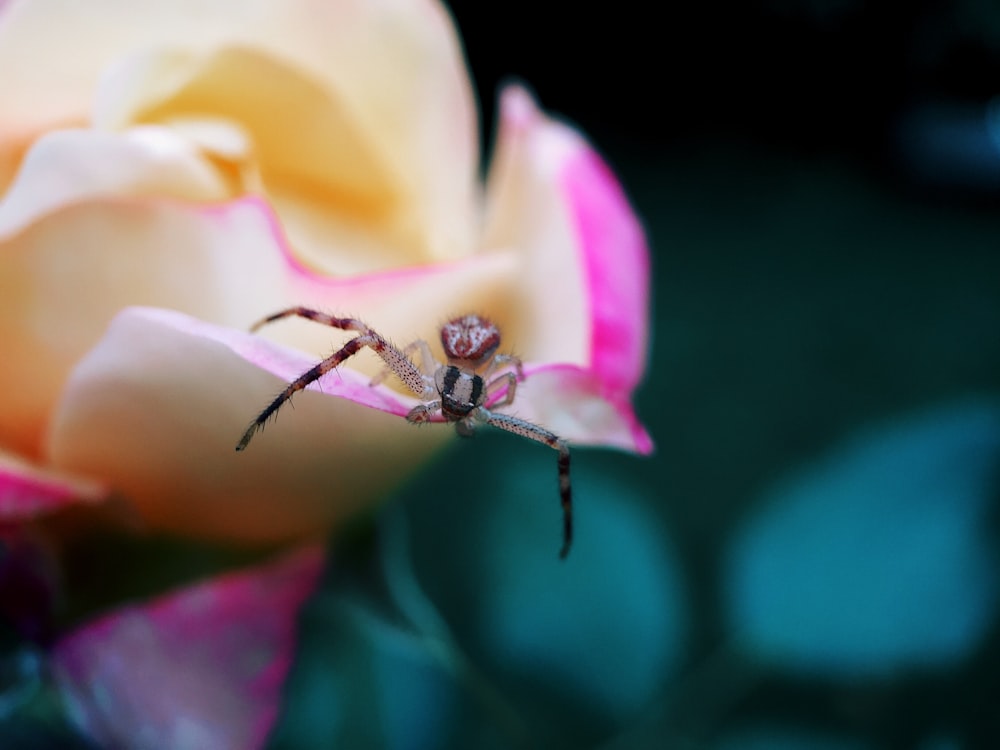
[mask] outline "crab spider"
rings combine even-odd
[[[454,423],[459,435],[470,436],[477,425],[486,424],[544,444],[557,451],[558,480],[563,517],[563,542],[559,558],[566,558],[571,545],[573,532],[569,450],[566,441],[550,431],[523,419],[493,410],[513,403],[518,381],[524,378],[521,363],[515,356],[499,353],[500,331],[496,325],[481,315],[469,314],[450,319],[440,328],[440,339],[447,361],[443,364],[436,361],[425,341],[416,341],[401,350],[362,321],[351,318],[339,318],[304,307],[292,307],[268,316],[254,325],[252,330],[287,317],[301,317],[332,327],[358,334],[339,349],[290,383],[257,417],[246,430],[236,447],[237,452],[244,450],[256,433],[274,413],[296,393],[335,368],[365,347],[372,349],[385,363],[386,369],[372,380],[373,386],[393,372],[423,402],[412,409],[405,418],[412,423],[428,422],[439,411],[447,422]],[[487,408],[487,400],[505,386],[505,394],[501,400]],[[418,368],[410,358],[419,351],[422,367]]]

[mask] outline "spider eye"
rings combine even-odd
[[[496,325],[484,317],[477,315],[465,315],[449,321],[441,327],[441,341],[445,354],[449,359],[466,360],[476,362],[483,362],[495,353],[500,343],[500,332]]]

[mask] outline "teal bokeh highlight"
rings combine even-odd
[[[795,474],[770,491],[762,509],[736,533],[726,566],[729,621],[736,638],[759,656],[791,670],[854,678],[889,674],[897,670],[950,667],[974,651],[994,622],[1000,590],[1000,558],[989,522],[991,506],[1000,489],[1000,402],[980,399],[905,417],[847,440],[814,465]]]

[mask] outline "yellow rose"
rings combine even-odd
[[[294,304],[359,317],[401,345],[418,338],[436,342],[436,326],[453,314],[477,311],[500,324],[505,346],[525,360],[527,380],[518,388],[516,411],[573,441],[647,452],[652,446],[629,404],[645,364],[648,262],[642,231],[609,170],[578,133],[544,115],[522,88],[503,93],[498,143],[485,187],[479,184],[474,100],[453,28],[439,4],[417,0],[133,3],[125,0],[80,3],[34,0],[0,7],[0,389],[0,474],[7,487],[37,476],[94,500],[114,493],[134,506],[145,527],[204,538],[269,543],[323,533],[342,517],[383,496],[452,433],[440,427],[416,431],[399,418],[416,402],[402,391],[367,385],[381,363],[360,355],[305,393],[244,456],[232,450],[243,428],[281,387],[340,344],[344,335],[303,321],[278,324],[260,336],[245,332],[259,317]]]

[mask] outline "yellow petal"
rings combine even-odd
[[[476,123],[471,90],[455,34],[441,5],[421,0],[320,3],[303,0],[198,3],[192,0],[138,4],[116,0],[80,4],[42,0],[12,4],[0,18],[0,67],[6,74],[0,97],[0,160],[23,147],[25,139],[57,124],[87,120],[91,102],[96,101],[95,119],[105,128],[207,114],[237,121],[255,141],[262,172],[270,189],[301,202],[311,217],[330,212],[341,216],[347,231],[359,224],[384,237],[389,253],[372,257],[367,269],[398,265],[401,256],[415,262],[459,257],[470,250],[475,219]],[[326,271],[339,272],[335,255],[316,239],[309,222],[293,231],[307,262]]]

